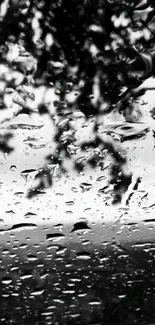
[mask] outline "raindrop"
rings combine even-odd
[[[75,290],[63,290],[62,293],[67,294],[74,294],[75,292]]]
[[[77,278],[71,278],[70,281],[73,282],[81,282],[81,280]]]
[[[23,245],[22,243],[19,247],[20,249],[24,249],[28,247],[28,245],[23,243]]]
[[[19,267],[11,267],[10,270],[11,272],[15,271],[19,271]]]
[[[34,276],[30,273],[25,273],[19,277],[21,278],[19,279],[24,280],[29,279],[33,277]]]
[[[48,272],[44,272],[40,274],[40,279],[46,279],[49,275],[49,273]]]
[[[26,218],[33,217],[37,216],[37,214],[32,212],[28,212],[24,215]]]
[[[10,170],[12,171],[14,171],[18,168],[14,165],[11,165]]]
[[[101,305],[101,302],[96,300],[92,301],[91,302],[90,300],[89,305],[93,306],[97,305],[95,306]]]
[[[12,210],[8,210],[4,212],[7,214],[14,214],[16,213]]]
[[[33,175],[35,175],[33,174],[39,172],[35,169],[26,169],[28,170],[23,170],[21,173],[21,175],[25,180],[27,182],[30,176]]]
[[[49,250],[54,249],[58,249],[60,247],[57,245],[51,245],[51,244],[47,246],[48,251]]]
[[[30,137],[28,136],[27,138],[22,141],[25,142],[32,142],[30,141],[34,142],[32,141],[38,141],[38,139],[34,137]]]
[[[99,182],[105,179],[105,176],[101,176],[97,178],[96,181]]]
[[[88,191],[92,188],[92,184],[84,182],[80,184],[81,189],[82,187],[83,192]]]
[[[31,292],[31,295],[35,296],[42,295],[43,294],[45,290],[42,288],[36,288],[35,290]]]
[[[3,277],[1,280],[2,283],[8,285],[6,284],[10,284],[12,281],[12,279],[8,277]]]
[[[28,254],[30,255],[27,255],[28,260],[34,262],[32,261],[37,261],[37,256],[32,254]]]
[[[3,255],[5,255],[9,253],[9,250],[7,249],[3,249],[2,252]]]
[[[112,125],[111,126],[111,132],[115,133],[121,136],[120,137],[121,142],[134,139],[138,137],[139,138],[145,136],[150,129],[145,123],[140,122],[130,123],[125,122],[121,124],[120,123],[116,123]],[[107,131],[110,131],[110,127],[109,130]]]
[[[87,260],[91,258],[90,253],[85,251],[82,251],[77,253],[77,257],[78,259]]]
[[[20,224],[16,224],[11,227],[12,228],[6,229],[0,229],[0,233],[7,232],[16,231],[20,230],[19,231],[28,229],[28,230],[32,229],[32,230],[38,227],[36,226],[38,225],[31,223],[18,223]]]
[[[64,304],[64,300],[60,299],[53,299],[54,302],[57,302],[61,304]]]
[[[99,259],[101,263],[104,262],[108,261],[109,259],[110,258],[105,255],[103,255],[103,256],[99,258]]]
[[[74,205],[74,201],[66,201],[65,204],[69,206]]]
[[[61,223],[59,223],[57,224],[52,227],[59,229],[61,231],[64,225]]]
[[[44,148],[49,144],[47,143],[33,144],[34,143],[27,143],[27,145],[33,149],[39,149]]]
[[[64,235],[60,233],[54,233],[52,234],[47,234],[46,237],[47,240],[58,241],[65,238],[65,235]]]
[[[66,252],[67,248],[65,247],[59,247],[56,252],[57,255],[62,255]]]
[[[64,212],[67,214],[72,214],[74,213],[70,210]]]
[[[126,298],[127,295],[125,294],[121,294],[123,295],[118,295],[119,300],[120,299],[122,299]]]
[[[48,311],[50,312],[42,312],[41,315],[46,317],[47,320],[47,316],[49,316],[53,314],[53,311]],[[45,323],[48,324],[50,323]]]
[[[107,193],[106,189],[107,190],[109,190],[109,185],[107,185],[103,187],[98,190],[98,193]]]
[[[35,130],[40,129],[45,125],[38,125],[22,124],[9,124],[11,125],[3,126],[2,129],[8,129],[15,130],[19,129],[26,130]]]
[[[83,231],[86,232],[84,231],[89,231],[91,228],[86,224],[88,223],[84,221],[80,221],[80,222],[75,223],[72,230],[71,229],[71,234],[72,232],[76,232],[81,231],[79,232]]]
[[[83,240],[82,243],[84,246],[90,244],[90,241],[88,240]]]
[[[131,227],[129,226],[137,226],[139,224],[136,222],[130,222],[124,225]]]
[[[79,292],[78,297],[83,297],[87,296],[87,293],[80,293]]]
[[[15,192],[14,195],[19,196],[23,195],[25,193],[23,192]]]
[[[79,190],[75,187],[72,187],[71,190],[75,193],[79,192],[77,191]]]
[[[151,218],[153,219],[145,219],[141,221],[145,223],[151,223],[149,222],[154,223],[155,222],[155,218]]]

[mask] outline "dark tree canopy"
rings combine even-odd
[[[108,0],[62,0],[56,1],[24,0],[20,1],[14,0],[9,0],[6,8],[1,0],[0,33],[0,53],[1,63],[8,66],[11,72],[18,70],[22,75],[21,81],[18,85],[13,77],[6,81],[5,91],[1,93],[1,110],[4,106],[4,95],[8,88],[13,88],[20,92],[22,85],[32,84],[34,88],[43,85],[47,87],[53,87],[58,98],[54,103],[55,110],[54,114],[50,114],[48,106],[42,103],[36,108],[40,114],[49,114],[54,123],[57,119],[55,139],[56,149],[45,159],[48,164],[59,164],[60,172],[66,172],[63,160],[72,158],[70,146],[76,144],[73,122],[75,112],[79,111],[83,113],[87,122],[93,119],[94,123],[92,139],[81,142],[81,150],[85,151],[90,148],[94,149],[98,148],[99,152],[94,154],[84,163],[74,159],[74,167],[79,172],[83,171],[86,166],[104,168],[104,158],[106,153],[110,154],[113,160],[113,165],[111,169],[111,182],[114,186],[114,203],[120,201],[122,194],[128,187],[131,181],[131,175],[124,174],[123,167],[126,162],[126,156],[119,151],[114,139],[104,140],[100,135],[99,128],[103,117],[116,109],[122,113],[128,108],[131,112],[134,108],[134,100],[146,90],[141,88],[143,81],[154,74],[154,37],[155,33],[154,22],[154,1]],[[44,177],[47,185],[52,186],[51,175],[46,165],[44,170],[36,175],[40,180],[38,187],[28,192],[28,196],[32,197],[45,187]],[[20,51],[20,56],[28,56],[25,61],[20,59],[8,60],[8,52],[11,44],[18,44]],[[10,153],[12,149],[8,144],[11,134],[1,135],[1,151]],[[25,105],[18,114],[22,113],[31,114],[31,110]],[[126,141],[124,136],[120,141]],[[0,76],[1,80],[4,80],[4,76]]]

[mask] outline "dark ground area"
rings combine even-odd
[[[0,324],[33,324],[37,325],[50,324],[108,324],[113,325],[117,324],[121,325],[132,324],[155,324],[155,305],[154,301],[155,293],[155,263],[154,259],[155,249],[155,243],[136,243],[113,245],[103,248],[103,246],[89,246],[89,251],[79,249],[79,244],[65,245],[64,247],[52,244],[50,250],[45,249],[44,254],[44,258],[40,258],[35,254],[30,254],[31,246],[27,247],[27,258],[23,257],[18,250],[11,253],[7,256],[7,249],[3,247],[3,252],[1,261],[0,290]]]

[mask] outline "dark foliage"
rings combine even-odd
[[[153,27],[154,15],[154,2],[150,0],[144,3],[140,1],[97,0],[65,0],[41,1],[37,0],[25,1],[9,0],[6,12],[0,17],[0,61],[10,68],[23,74],[21,82],[18,86],[13,78],[6,82],[5,90],[9,87],[19,90],[20,85],[32,84],[36,87],[43,85],[54,88],[60,100],[54,101],[55,113],[53,117],[48,111],[48,107],[43,103],[39,104],[38,111],[42,115],[48,113],[53,120],[56,115],[60,122],[67,117],[67,122],[56,124],[56,133],[54,139],[57,145],[56,149],[45,159],[50,163],[59,165],[61,172],[65,172],[64,160],[72,158],[67,146],[77,142],[71,122],[75,111],[80,109],[88,123],[93,116],[94,122],[94,140],[81,143],[81,150],[99,147],[102,153],[107,149],[113,160],[113,166],[111,172],[111,183],[116,191],[116,196],[121,200],[122,192],[127,189],[131,179],[130,175],[123,175],[123,167],[126,163],[126,158],[118,153],[113,142],[107,143],[101,138],[99,133],[100,117],[116,109],[123,112],[130,104],[133,108],[135,99],[140,96],[142,91],[139,87],[145,79],[154,74],[154,38],[155,32]],[[8,61],[7,56],[9,44],[18,44],[30,55],[30,59],[24,64],[17,60]],[[86,163],[75,161],[75,168],[79,173],[85,168],[87,163],[93,168],[100,165],[102,156],[93,155]],[[39,189],[43,190],[45,183],[51,186],[52,182],[45,168],[45,173],[39,174],[40,180],[39,188],[30,192],[28,197],[35,195]],[[0,150],[9,152],[6,136],[1,144]],[[21,108],[21,113],[31,114],[31,110],[25,106]],[[152,10],[142,16],[140,10],[146,10],[151,5]],[[69,101],[67,95],[74,92],[74,101]],[[133,37],[133,33],[141,30],[141,35]],[[137,77],[134,72],[137,68],[141,72]],[[36,31],[40,31],[39,39],[35,38]],[[145,37],[147,28],[150,37]],[[144,56],[144,51],[148,51],[148,57]],[[4,93],[0,93],[2,104]],[[97,87],[97,96],[94,92]]]

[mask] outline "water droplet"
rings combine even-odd
[[[6,284],[10,284],[12,281],[12,279],[8,277],[3,277],[1,280],[2,283],[8,285]]]
[[[74,201],[66,201],[65,204],[69,206],[74,205]]]
[[[71,190],[75,193],[79,192],[77,191],[79,190],[75,187],[72,187]]]
[[[86,232],[84,231],[89,231],[91,228],[86,224],[88,223],[84,221],[80,221],[80,222],[75,223],[72,230],[71,229],[71,234],[72,232],[76,232],[81,231],[79,232],[83,231]]]
[[[34,260],[34,262],[38,260],[37,256],[32,254],[28,254],[30,255],[27,255],[27,258],[28,260],[33,262]]]
[[[59,247],[56,252],[57,255],[62,255],[66,252],[67,248],[65,247]]]
[[[24,274],[20,276],[21,281],[22,280],[26,280],[31,278],[34,276],[30,273],[24,273]]]
[[[54,233],[52,234],[47,234],[46,236],[47,240],[58,241],[65,238],[65,235],[64,235],[60,233]]]
[[[20,124],[13,124],[7,125],[2,127],[1,129],[8,129],[15,130],[19,129],[26,130],[35,130],[40,129],[45,125],[36,125],[26,124],[22,124],[18,123]]]
[[[38,225],[31,223],[18,223],[20,224],[16,224],[11,227],[12,228],[6,229],[0,229],[0,233],[7,232],[18,231],[19,229],[19,231],[27,229],[29,230],[32,229],[32,230],[38,227],[36,226]]]
[[[26,169],[28,170],[23,170],[21,173],[21,175],[27,183],[28,179],[29,181],[32,176],[33,179],[38,172],[36,169]]]
[[[151,218],[153,219],[146,219],[142,220],[142,222],[147,223],[154,223],[155,222],[155,218]]]
[[[85,251],[82,251],[77,253],[77,258],[83,260],[87,260],[91,258],[91,257],[90,253]]]
[[[57,224],[52,227],[57,228],[58,228],[61,232],[64,225],[62,223],[58,223],[60,224]]]
[[[92,188],[92,184],[84,182],[80,184],[81,189],[82,187],[83,192],[88,191]]]
[[[29,218],[37,216],[37,214],[32,212],[28,212],[24,215],[27,219],[28,218],[31,217]]]
[[[95,306],[101,305],[101,302],[96,300],[92,301],[91,302],[90,300],[89,305],[93,306],[97,305]]]
[[[14,165],[11,165],[10,170],[12,171],[14,171],[18,168]]]
[[[63,290],[62,293],[67,294],[74,294],[75,292],[75,290],[71,290],[67,289],[69,290]]]
[[[31,295],[35,296],[42,295],[43,294],[45,290],[41,288],[36,288],[35,290],[31,292]]]

